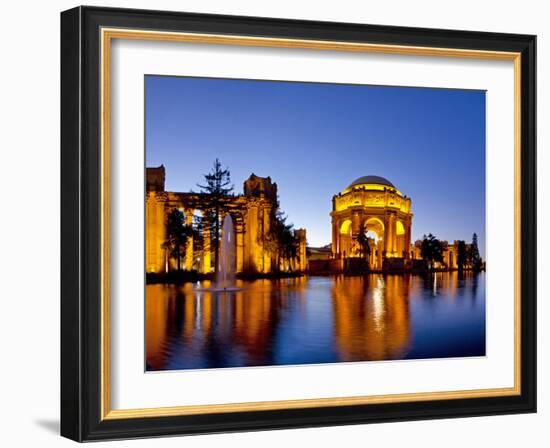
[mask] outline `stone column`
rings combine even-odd
[[[145,224],[146,239],[145,243],[146,249],[145,253],[146,259],[146,272],[168,272],[168,265],[166,251],[163,247],[166,237],[166,192],[152,192],[148,192],[146,197]]]
[[[339,244],[338,240],[339,234],[339,230],[337,224],[337,222],[333,217],[332,222],[332,244],[331,246],[333,257],[336,258],[338,253],[339,253]]]
[[[236,272],[238,273],[243,272],[244,267],[243,263],[244,259],[244,226],[243,219],[240,215],[235,222],[235,229],[236,251]]]
[[[193,237],[192,233],[188,237],[186,245],[185,262],[185,269],[190,272],[193,268],[194,255],[193,252]],[[185,211],[186,221],[186,225],[192,228],[193,220],[193,216],[194,210],[190,209]]]
[[[383,251],[386,252],[386,256],[390,252],[391,228],[390,215],[388,214],[387,213],[384,219],[384,225],[383,246]]]
[[[205,273],[211,273],[211,240],[209,224],[206,220],[204,223],[203,238],[203,264],[202,262],[203,267],[202,272]]]
[[[255,273],[259,271],[261,267],[261,255],[258,240],[259,214],[258,205],[255,203],[249,203],[247,207],[246,231],[245,246],[244,269],[248,272]]]
[[[390,213],[386,216],[385,225],[384,245],[386,253],[386,257],[390,258],[395,256],[396,248],[396,223],[395,214]]]
[[[267,206],[263,208],[262,238],[262,254],[263,258],[262,262],[263,272],[268,273],[272,271],[271,264],[271,253],[266,249],[265,244],[265,240],[269,235],[271,223],[270,221],[271,215],[271,207]]]
[[[352,214],[351,218],[352,222],[351,229],[351,236],[352,238],[356,236],[359,232],[362,221],[362,215],[361,213],[357,211],[353,211]]]
[[[410,258],[411,232],[411,220],[412,219],[408,218],[405,224],[405,228],[404,243],[405,258],[408,259]]]
[[[304,229],[302,241],[301,239],[300,244],[300,270],[302,271],[306,271],[307,267],[307,241],[306,230]]]
[[[297,267],[299,271],[305,271],[307,267],[307,247],[306,229],[296,229],[296,235],[298,239],[298,254],[297,258],[299,263]]]
[[[390,251],[393,257],[396,255],[397,245],[396,237],[397,239],[396,230],[396,217],[393,213],[391,216],[390,214],[390,224],[391,222],[390,228],[391,234],[390,247]]]

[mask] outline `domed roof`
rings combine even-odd
[[[390,181],[385,178],[378,176],[372,175],[363,176],[358,178],[351,183],[346,189],[350,189],[355,186],[366,184],[373,184],[382,185],[393,188],[396,188]]]

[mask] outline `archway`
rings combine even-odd
[[[384,222],[379,217],[368,217],[364,224],[367,231],[367,236],[373,239],[370,246],[369,267],[372,269],[382,269],[382,258],[385,230]]]
[[[212,266],[212,261],[214,258],[212,252],[213,247],[211,239],[211,231],[209,223],[203,211],[199,209],[195,209],[193,213],[193,219],[198,238],[194,239],[193,244],[193,268],[200,272],[207,273],[211,272]]]
[[[350,219],[346,219],[339,225],[339,245],[340,253],[346,254],[347,256],[351,255],[352,251],[353,240],[352,235],[352,222]]]

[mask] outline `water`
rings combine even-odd
[[[485,356],[485,273],[460,275],[456,272],[436,274],[427,278],[409,275],[383,275],[310,277],[276,280],[237,281],[238,291],[210,292],[206,281],[202,290],[196,291],[191,284],[180,286],[156,284],[146,286],[146,349],[148,370],[164,370],[323,363],[380,360],[478,356]]]

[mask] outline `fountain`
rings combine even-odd
[[[235,289],[235,248],[233,224],[232,217],[228,214],[224,219],[222,229],[222,236],[220,244],[217,275],[216,276],[215,289],[222,290]]]
[[[221,238],[219,248],[218,267],[215,281],[211,288],[198,288],[197,290],[221,292],[226,291],[237,291],[241,289],[235,286],[235,246],[233,220],[229,214],[224,217]]]

